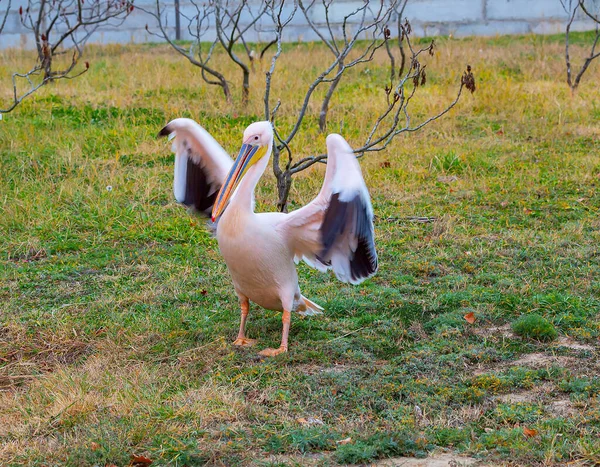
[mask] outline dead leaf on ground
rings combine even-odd
[[[538,431],[534,429],[530,429],[526,427],[524,427],[523,430],[524,435],[527,437],[533,437],[537,435],[538,433]]]
[[[352,442],[352,438],[350,437],[344,439],[337,441],[336,440],[336,444],[343,445],[350,444]]]
[[[474,324],[474,323],[476,320],[476,318],[473,312],[470,312],[464,315],[464,319],[470,324]]]
[[[150,458],[146,457],[146,456],[133,454],[132,457],[130,464],[129,463],[130,467],[146,467],[152,464],[153,462]]]
[[[525,207],[524,209],[523,207],[523,210],[524,214],[529,215],[533,213],[534,211],[530,209]]]
[[[98,443],[94,442],[92,442],[90,446],[90,449],[93,451],[99,450],[100,446]]]

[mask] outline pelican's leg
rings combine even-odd
[[[251,346],[255,344],[256,340],[245,337],[245,332],[246,322],[249,311],[249,302],[248,298],[244,297],[240,297],[241,317],[240,326],[237,338],[233,343],[233,345],[242,346]]]
[[[280,347],[277,349],[267,348],[258,353],[260,355],[270,357],[275,356],[288,351],[288,338],[291,320],[291,312],[284,309],[282,319],[283,327],[281,343]]]

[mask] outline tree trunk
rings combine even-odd
[[[319,126],[321,133],[325,132],[327,124],[327,118],[329,103],[334,93],[334,92],[342,77],[341,73],[331,84],[327,92],[322,104],[319,117]],[[338,72],[342,70],[344,66],[343,62],[341,60],[338,65]]]
[[[286,170],[281,172],[277,178],[278,200],[277,207],[278,211],[286,213],[288,212],[287,207],[288,198],[291,187],[292,181],[290,172]]]
[[[277,208],[279,212],[287,212],[287,202],[291,185],[291,174],[288,168],[284,171],[280,168],[280,148],[274,143],[272,156],[273,160],[273,172],[277,181],[278,199]]]
[[[220,80],[220,84],[219,85],[222,89],[227,102],[230,103],[232,102],[232,98],[230,89],[228,84],[226,80],[224,78]]]
[[[245,69],[243,69],[243,78],[242,99],[242,105],[245,106],[248,104],[250,92],[250,85],[249,80],[250,74],[249,70]]]

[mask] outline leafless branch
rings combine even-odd
[[[203,80],[208,84],[220,87],[226,99],[231,102],[232,97],[228,81],[223,74],[210,65],[211,59],[218,42],[217,38],[210,42],[205,39],[211,25],[211,21],[214,17],[214,10],[211,4],[202,4],[191,2],[195,10],[194,15],[188,16],[180,12],[180,16],[187,21],[187,29],[189,36],[194,39],[188,49],[178,44],[168,30],[167,16],[168,12],[166,6],[162,4],[160,0],[156,0],[155,9],[148,9],[140,7],[140,9],[153,17],[156,21],[158,32],[153,32],[147,24],[146,29],[150,34],[163,39],[178,53],[184,57],[192,64],[200,68]]]
[[[251,62],[252,56],[243,38],[244,34],[255,25],[266,12],[268,7],[268,3],[264,2],[260,5],[257,14],[254,14],[249,3],[245,0],[236,5],[232,1],[233,7],[230,4],[228,0],[224,2],[218,0],[213,2],[215,14],[216,31],[219,41],[232,61],[241,69],[243,77],[242,94],[242,104],[247,104],[250,93],[250,69],[249,64],[243,61],[234,51],[234,46],[238,41],[242,41],[247,52],[248,58]],[[241,27],[240,20],[246,11],[252,19],[246,24]]]
[[[77,66],[82,56],[84,45],[100,25],[108,24],[118,27],[133,10],[133,3],[128,0],[87,0],[84,4],[84,0],[29,0],[26,6],[19,8],[20,20],[24,28],[30,31],[36,45],[37,59],[28,71],[12,73],[12,99],[6,106],[0,108],[0,113],[10,112],[26,98],[48,83],[62,79],[73,79],[88,71],[89,63],[85,61],[85,66],[76,71]],[[0,32],[5,27],[8,10],[0,25]],[[69,55],[70,60],[57,59]]]
[[[328,107],[338,85],[349,69],[372,61],[378,50],[384,47],[388,56],[393,53],[387,44],[392,34],[386,24],[397,7],[395,2],[386,5],[382,2],[373,2],[360,5],[342,20],[339,26],[341,33],[340,37],[335,36],[336,26],[330,21],[329,10],[332,0],[298,0],[297,4],[307,24],[328,49],[333,57],[320,74],[308,86],[298,112],[298,117],[287,135],[283,135],[276,129],[276,142],[274,152],[273,169],[278,182],[278,209],[285,211],[292,180],[292,176],[319,162],[323,162],[327,156],[323,154],[292,160],[291,144],[308,112],[309,104],[316,89],[325,82],[328,86],[320,110],[320,126],[324,131]],[[402,45],[407,50],[406,65],[402,65],[403,74],[390,73],[390,84],[385,87],[384,106],[375,121],[363,145],[355,150],[357,157],[386,149],[397,135],[407,132],[415,132],[445,115],[456,106],[465,88],[471,92],[475,91],[475,81],[470,67],[462,74],[455,99],[434,115],[415,124],[411,122],[410,104],[420,87],[427,84],[426,64],[422,63],[424,55],[433,55],[435,45],[433,41],[423,48],[415,48],[410,39],[411,30],[409,22],[399,22]],[[265,117],[274,121],[277,107],[270,113],[270,93],[277,61],[281,53],[281,26],[278,31],[277,51],[273,56],[270,70],[266,73],[265,104]],[[313,23],[310,9],[318,6],[324,14],[325,25]],[[280,152],[285,149],[289,155],[285,167],[280,167]],[[360,50],[356,47],[358,38],[364,38],[367,33],[371,39],[361,45]],[[399,8],[402,12],[407,2],[403,0]],[[374,11],[368,9],[374,4],[378,5]],[[277,20],[281,16],[274,12],[273,16]]]
[[[211,60],[216,50],[223,50],[227,55],[240,69],[242,73],[242,102],[244,106],[248,101],[250,93],[250,75],[252,70],[255,53],[251,50],[246,37],[250,30],[256,27],[266,15],[269,5],[269,0],[264,0],[258,3],[245,0],[238,1],[228,0],[191,0],[191,6],[195,9],[195,13],[189,16],[180,12],[180,16],[187,24],[187,32],[192,41],[190,48],[185,48],[176,42],[169,30],[167,20],[169,9],[161,0],[156,0],[156,6],[151,9],[142,9],[156,19],[157,32],[152,32],[148,26],[146,28],[150,33],[164,39],[176,51],[183,56],[192,64],[200,68],[202,77],[207,84],[220,86],[228,102],[232,100],[232,94],[230,88],[230,82],[221,71],[211,64]],[[245,57],[239,55],[236,48],[238,44],[243,46],[245,53]]]
[[[309,26],[326,45],[335,57],[335,63],[329,68],[324,76],[317,78],[313,92],[322,81],[330,84],[321,105],[319,120],[320,131],[324,132],[326,128],[326,121],[330,102],[339,83],[345,71],[349,68],[371,60],[375,52],[386,43],[389,35],[383,25],[389,18],[393,12],[397,1],[393,0],[389,6],[380,1],[375,11],[370,9],[370,3],[366,2],[344,17],[341,25],[343,42],[339,47],[334,33],[329,12],[333,0],[321,0],[327,30],[322,32],[320,27],[313,22],[309,13],[310,9],[314,7],[316,0],[312,0],[309,4],[305,5],[302,0],[297,1],[304,15],[305,20]],[[360,57],[350,62],[345,61],[354,47],[357,39],[367,32],[371,32],[372,37],[366,49]],[[348,30],[348,26],[351,21],[356,32],[350,36]],[[337,73],[331,78],[326,77],[337,65]],[[307,106],[313,91],[310,90],[305,102]],[[372,15],[372,20],[368,19],[367,14]]]
[[[399,69],[398,76],[402,76],[404,73],[404,69],[406,62],[406,54],[403,45],[404,36],[404,32],[402,26],[403,24],[404,12],[408,2],[408,0],[403,0],[398,3],[398,7],[396,10],[397,32],[398,36],[397,35],[398,46],[400,54],[400,60],[401,58]]]
[[[12,0],[8,0],[7,3],[6,9],[3,14],[3,16],[0,16],[0,32],[1,34],[6,24],[7,19],[9,14],[12,2]],[[1,0],[0,0],[0,4],[1,2]]]
[[[569,16],[565,32],[565,59],[567,75],[567,83],[573,93],[577,89],[583,76],[594,59],[600,57],[600,52],[596,52],[596,48],[600,40],[600,15],[594,15],[585,3],[586,0],[560,0],[563,7],[567,12]],[[571,28],[579,10],[586,16],[595,22],[595,36],[589,53],[585,59],[583,64],[573,79],[573,72],[570,51],[570,38]]]

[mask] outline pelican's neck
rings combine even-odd
[[[230,203],[232,207],[246,211],[253,212],[254,210],[254,191],[269,162],[272,149],[272,143],[270,143],[264,156],[248,170],[246,174],[241,181],[232,198]]]

